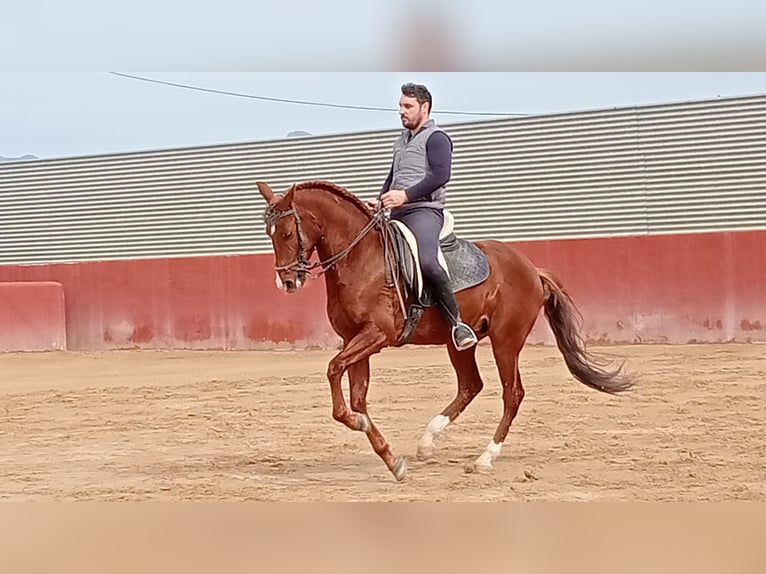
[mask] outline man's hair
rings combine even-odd
[[[421,104],[427,102],[429,105],[429,113],[432,109],[432,98],[431,94],[426,86],[421,84],[407,83],[402,85],[401,90],[403,95],[416,98],[417,101]]]

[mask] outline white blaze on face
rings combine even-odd
[[[278,289],[283,290],[285,289],[285,287],[278,273],[276,273],[276,280],[275,278],[276,285]]]

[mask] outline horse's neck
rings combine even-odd
[[[322,222],[324,239],[317,244],[317,253],[321,261],[326,260],[337,255],[345,250],[357,238],[369,221],[360,211],[357,207],[346,201],[336,202],[335,197],[327,197],[316,195],[312,199],[314,214]],[[376,256],[377,251],[381,251],[378,230],[372,229],[366,235],[347,255],[338,261],[335,267],[339,273],[351,269],[359,269],[359,265],[367,258]]]

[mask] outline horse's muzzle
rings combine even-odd
[[[294,293],[305,284],[305,274],[299,273],[295,274],[291,273],[287,273],[290,277],[283,277],[281,273],[277,273],[276,278],[276,286],[287,293]]]

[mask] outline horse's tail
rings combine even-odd
[[[581,331],[582,318],[570,296],[564,289],[559,280],[546,270],[538,269],[544,290],[544,313],[555,336],[557,345],[571,374],[580,382],[594,389],[611,394],[616,394],[630,389],[634,383],[633,378],[624,371],[624,363],[610,368],[610,362],[595,356],[587,350]]]

